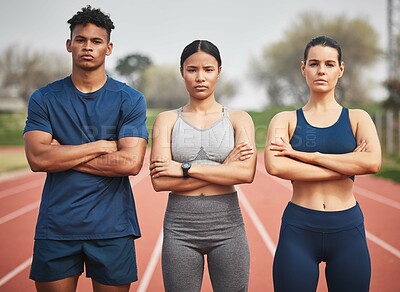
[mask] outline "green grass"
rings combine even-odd
[[[7,145],[11,146],[18,145],[23,145],[23,129],[25,125],[26,116],[26,112],[19,112],[17,113],[0,113],[0,145]]]
[[[275,114],[282,111],[291,110],[295,109],[295,107],[276,107],[272,108],[269,108],[262,112],[249,111],[248,113],[250,114],[253,120],[255,127],[255,136],[256,146],[258,150],[263,149],[265,145],[268,128],[269,123]]]
[[[382,166],[380,170],[376,175],[377,176],[392,180],[393,181],[400,183],[400,157],[396,157],[384,155],[383,158],[382,162]]]
[[[17,170],[22,169],[28,168],[28,165],[24,152],[4,151],[0,151],[0,173],[4,173]]]

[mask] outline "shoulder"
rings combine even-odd
[[[275,114],[272,119],[271,122],[281,122],[279,123],[285,122],[289,123],[293,121],[296,121],[297,118],[296,111],[283,111]]]
[[[141,92],[133,88],[125,83],[118,80],[111,78],[113,77],[108,77],[108,80],[106,85],[106,89],[111,92],[120,93],[127,98],[135,99],[137,100],[144,99],[144,94]]]
[[[246,130],[253,129],[254,131],[254,123],[250,114],[245,111],[241,110],[231,109],[226,109],[227,111],[227,116],[235,132],[240,131],[242,130],[240,129],[248,129]]]
[[[54,96],[58,92],[64,91],[65,90],[65,86],[68,86],[68,78],[70,77],[66,77],[63,79],[57,80],[42,87],[36,90],[32,93],[31,99],[37,100],[49,98],[50,96]]]
[[[178,116],[178,112],[175,108],[175,110],[172,110],[164,111],[160,113],[156,116],[155,123],[159,124],[160,125],[167,125],[172,123],[175,122]]]
[[[252,122],[253,122],[251,115],[247,112],[242,110],[231,109],[227,109],[227,114],[229,118],[229,120],[233,123]]]
[[[349,117],[351,121],[361,121],[370,120],[371,118],[371,117],[368,112],[364,111],[366,110],[358,109],[349,109]]]

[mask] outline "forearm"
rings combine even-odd
[[[106,153],[106,152],[94,142],[80,145],[43,145],[39,148],[34,150],[26,146],[26,152],[29,164],[32,170],[36,172],[59,172],[69,170],[76,166]]]
[[[82,163],[74,167],[73,169],[81,172],[88,173],[100,176],[113,177],[126,176],[133,175],[137,175],[141,169],[143,164],[143,157],[137,155],[131,156],[121,153],[121,151],[117,151],[117,152],[100,156],[93,159],[87,162]]]
[[[381,164],[380,157],[372,153],[368,152],[350,152],[352,153],[340,154],[331,154],[313,153],[312,158],[312,163],[349,176],[354,175],[358,175],[374,173],[378,172]]]
[[[209,182],[201,180],[194,178],[190,178],[184,179],[186,178],[169,177],[166,176],[162,177],[152,178],[152,182],[154,190],[158,192],[161,191],[184,192],[192,191],[199,188],[204,187],[210,184]]]
[[[118,149],[114,152],[103,155],[74,167],[75,170],[96,175],[112,177],[122,176],[137,175],[140,171],[142,167],[146,148],[146,143],[145,139],[134,137],[126,137],[118,140],[117,143]]]
[[[199,164],[193,164],[189,170],[189,176],[192,177],[209,182],[209,183],[223,185],[233,185],[252,182],[254,178],[255,168],[255,161],[250,163],[243,161],[235,161],[228,164],[215,165]]]
[[[268,173],[274,176],[289,180],[298,181],[319,181],[334,180],[343,179],[348,177],[340,173],[320,166],[307,163],[288,157],[282,156],[276,157],[271,154],[270,153],[271,157],[265,156],[265,166]]]

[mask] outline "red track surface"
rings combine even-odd
[[[0,291],[35,291],[34,284],[28,277],[32,252],[34,231],[44,178],[46,174],[25,172],[16,176],[0,179]],[[368,176],[358,176],[355,182],[355,195],[364,212],[368,241],[372,262],[372,272],[371,291],[400,292],[400,185],[381,179]],[[259,162],[254,183],[238,187],[242,209],[251,251],[251,265],[249,291],[272,291],[272,254],[277,242],[281,215],[290,197],[290,182],[270,177],[264,170],[262,155],[259,155]],[[148,174],[148,164],[146,164],[140,174],[131,180],[133,186],[142,235],[136,242],[139,277],[139,281],[132,285],[131,291],[163,291],[160,258],[160,238],[167,197],[167,193],[154,193]],[[91,282],[83,276],[79,280],[78,291],[91,291]],[[327,291],[323,275],[323,264],[321,264],[318,291]],[[206,270],[202,291],[212,291]]]

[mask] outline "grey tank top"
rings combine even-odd
[[[224,106],[223,111],[223,117],[206,129],[200,129],[187,122],[182,116],[182,108],[178,108],[178,117],[172,130],[172,141],[171,145],[172,159],[178,162],[183,162],[187,161],[196,164],[222,164],[231,151],[234,147],[234,129],[227,115],[227,110]]]

